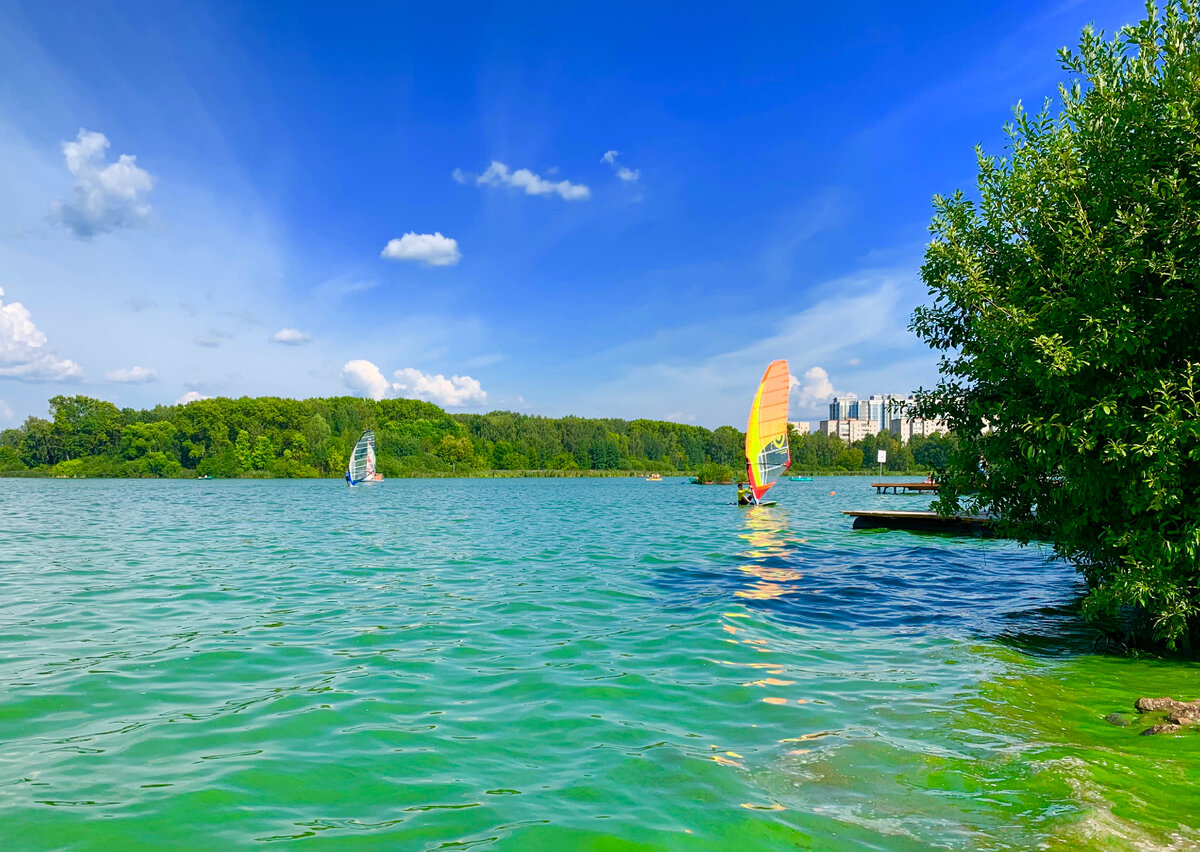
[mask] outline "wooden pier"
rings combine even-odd
[[[931,511],[891,511],[869,510],[846,510],[843,514],[854,518],[853,529],[873,529],[877,528],[960,533],[988,536],[993,534],[992,524],[989,518],[982,516],[969,516],[965,515],[943,516]]]
[[[929,482],[876,482],[871,484],[876,490],[877,494],[882,494],[887,493],[890,488],[894,494],[905,493],[936,493],[939,487],[937,483]]]

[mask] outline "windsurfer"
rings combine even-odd
[[[748,487],[748,483],[739,482],[737,485],[737,504],[742,506],[756,504],[759,502],[755,499],[752,488]]]

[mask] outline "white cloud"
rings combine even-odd
[[[477,185],[499,186],[504,185],[520,189],[530,195],[547,196],[556,194],[568,201],[587,200],[591,195],[590,189],[584,184],[574,184],[567,180],[549,181],[527,169],[510,170],[506,164],[494,160],[485,172],[477,176],[456,168],[453,174],[454,180],[462,184],[473,182]]]
[[[614,172],[622,181],[631,182],[636,182],[640,176],[640,171],[635,169],[630,169],[618,163],[617,160],[619,152],[615,150],[609,150],[601,157],[601,162],[607,163],[612,167]]]
[[[271,337],[271,342],[294,346],[298,345],[302,345],[311,341],[312,337],[311,333],[301,331],[297,329],[289,328],[282,328]]]
[[[191,390],[176,400],[175,405],[185,405],[196,401],[212,399],[211,396],[204,395],[195,390]]]
[[[79,377],[83,374],[80,365],[70,359],[60,359],[52,348],[46,347],[47,338],[32,321],[30,312],[18,301],[6,305],[0,299],[0,377],[8,377],[32,381],[53,381]],[[5,292],[0,288],[0,298]]]
[[[461,257],[456,239],[443,236],[439,231],[432,234],[418,234],[414,232],[408,232],[398,239],[392,238],[381,252],[381,257],[396,260],[420,262],[427,266],[447,266],[456,265]]]
[[[123,154],[113,163],[105,163],[105,152],[110,143],[104,134],[81,129],[75,142],[63,142],[62,147],[67,167],[76,182],[71,200],[55,202],[51,207],[51,218],[81,239],[90,239],[94,236],[121,228],[143,226],[148,222],[151,208],[144,199],[153,187],[154,179],[148,172],[136,165],[136,156]]]
[[[376,400],[384,398],[391,390],[391,386],[378,367],[372,362],[361,359],[356,359],[348,362],[343,366],[341,377],[344,385],[351,390],[364,396]]]
[[[794,375],[790,375],[792,392],[792,404],[802,409],[810,410],[829,400],[833,397],[842,395],[842,392],[835,390],[826,370],[819,366],[813,366],[804,372],[802,380]]]
[[[127,369],[119,369],[107,372],[104,377],[111,382],[141,384],[152,382],[158,378],[155,370],[139,366],[134,366]]]
[[[485,404],[487,395],[479,381],[468,376],[454,376],[447,378],[441,374],[433,375],[423,373],[413,368],[405,368],[394,372],[394,376],[398,381],[391,386],[400,396],[427,400],[443,407],[456,407],[480,405]]]
[[[0,420],[9,421],[13,418],[13,410],[2,400],[0,400]]]

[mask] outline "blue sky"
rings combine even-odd
[[[195,396],[417,395],[459,411],[510,409],[536,414],[666,418],[706,425],[743,424],[754,386],[770,359],[788,358],[794,376],[793,419],[820,419],[832,392],[906,392],[935,379],[937,359],[905,329],[913,307],[926,298],[918,275],[934,194],[974,187],[974,144],[1002,153],[1002,126],[1018,101],[1038,107],[1062,76],[1053,54],[1090,22],[1109,31],[1143,15],[1136,2],[772,4],[453,6],[449,4],[310,4],[0,2],[0,426],[16,425],[58,393],[84,393],[138,408]]]

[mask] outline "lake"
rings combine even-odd
[[[843,508],[926,507],[928,497],[875,495],[866,477],[779,483],[774,507],[738,509],[731,487],[696,487],[680,479],[399,480],[351,490],[335,481],[0,481],[0,807],[8,848],[212,848],[315,841],[333,848],[460,849],[1186,849],[1200,846],[1200,735],[1145,737],[1102,720],[1145,694],[1200,698],[1200,665],[1100,655],[1075,610],[1081,585],[1071,568],[1047,561],[1046,550],[995,540],[851,529]]]

